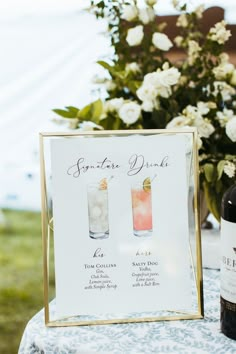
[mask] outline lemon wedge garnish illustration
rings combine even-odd
[[[151,191],[151,182],[150,177],[148,177],[144,179],[143,184],[143,190],[147,192]]]
[[[104,178],[99,182],[99,189],[102,190],[106,190],[107,188],[107,180],[108,179]]]

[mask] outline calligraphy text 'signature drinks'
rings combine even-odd
[[[150,236],[152,232],[152,202],[151,187],[151,183],[150,178],[146,178],[143,183],[134,185],[131,190],[132,201],[133,223],[133,230],[135,236]]]
[[[223,195],[221,218],[221,292],[221,331],[230,338],[236,339],[236,185],[234,185]]]
[[[108,196],[107,183],[106,179],[102,179],[100,183],[88,185],[87,191],[88,201],[89,228],[89,234],[91,238],[96,239],[103,239],[109,237],[109,230],[108,207]]]

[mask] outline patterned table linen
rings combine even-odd
[[[132,354],[159,353],[192,354],[196,353],[221,354],[236,354],[236,341],[231,340],[220,333],[219,310],[219,271],[216,270],[204,269],[204,286],[205,318],[202,320],[189,320],[146,323],[139,323],[106,325],[54,328],[46,328],[44,324],[44,314],[42,310],[31,319],[27,325],[22,338],[19,350],[19,354],[91,354],[97,353],[102,354]],[[54,302],[50,306],[55,307]]]

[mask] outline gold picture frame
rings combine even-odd
[[[42,211],[41,215],[42,227],[43,261],[44,295],[44,302],[45,324],[49,327],[77,326],[122,323],[149,322],[167,320],[181,320],[200,319],[204,317],[203,285],[202,266],[201,240],[200,229],[199,204],[198,143],[198,134],[195,128],[188,129],[164,130],[157,129],[153,130],[135,130],[113,131],[102,131],[70,132],[40,133],[40,157],[41,179],[41,191]],[[52,139],[62,138],[69,139],[71,138],[125,136],[136,135],[142,135],[146,136],[155,134],[168,135],[185,134],[189,136],[191,141],[191,153],[189,169],[189,191],[191,179],[191,200],[189,204],[189,209],[191,213],[191,220],[192,225],[189,224],[189,249],[189,253],[191,260],[191,268],[193,276],[193,285],[195,300],[193,308],[189,311],[161,311],[150,316],[140,314],[130,315],[124,318],[91,318],[85,319],[78,316],[70,318],[56,318],[51,314],[50,309],[49,282],[52,273],[52,278],[55,278],[55,270],[53,265],[51,270],[49,265],[52,259],[53,247],[50,246],[53,240],[53,219],[50,196],[50,157],[49,144]]]

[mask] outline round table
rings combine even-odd
[[[236,342],[224,336],[220,331],[220,324],[219,317],[220,313],[219,302],[219,270],[204,269],[204,288],[205,318],[201,320],[166,321],[162,322],[121,324],[72,327],[47,328],[44,324],[44,314],[43,310],[38,313],[30,320],[25,329],[20,345],[19,354],[90,354],[95,353],[108,354],[140,353],[138,354],[151,353],[173,353],[180,354],[200,353],[225,354],[236,353]],[[50,304],[52,312],[55,305],[54,301]]]

